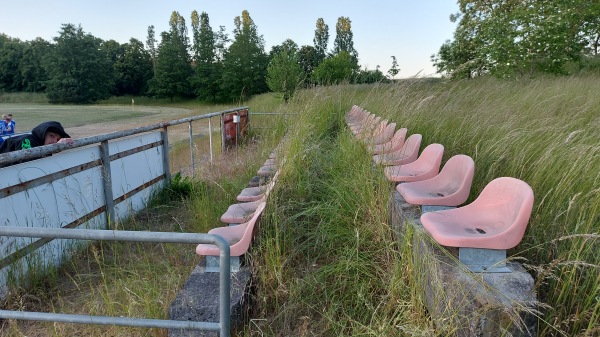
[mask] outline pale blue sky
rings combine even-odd
[[[419,77],[436,73],[429,56],[437,52],[446,39],[451,39],[456,24],[449,22],[449,15],[458,11],[457,0],[388,0],[384,1],[334,0],[298,0],[294,1],[276,0],[223,0],[219,1],[163,0],[56,0],[50,1],[28,0],[0,0],[0,33],[23,40],[31,40],[39,36],[49,41],[57,36],[62,23],[81,24],[84,31],[104,40],[113,39],[123,44],[133,37],[145,43],[148,26],[154,25],[157,37],[164,31],[168,30],[168,21],[172,11],[178,11],[185,19],[190,31],[190,15],[193,10],[208,12],[211,27],[215,30],[224,25],[227,33],[232,37],[233,19],[247,9],[265,41],[266,53],[289,37],[300,46],[313,44],[316,20],[321,17],[329,27],[330,38],[328,48],[332,49],[335,36],[335,26],[339,16],[350,17],[355,48],[358,52],[360,66],[374,70],[378,64],[384,75],[391,66],[391,56],[395,55],[401,71],[397,77],[410,77],[420,72]]]

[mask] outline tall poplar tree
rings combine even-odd
[[[199,99],[217,101],[220,93],[220,85],[222,73],[222,65],[217,58],[217,52],[215,43],[216,35],[210,26],[208,13],[204,12],[199,16],[197,11],[192,11],[192,17],[193,45],[195,68],[195,73],[192,82],[196,94]]]
[[[156,72],[156,62],[157,54],[156,43],[157,41],[155,37],[155,29],[153,25],[149,25],[147,32],[148,36],[147,34],[146,46],[150,54],[151,58],[153,74]]]
[[[190,58],[188,53],[189,39],[187,36],[187,29],[185,25],[185,19],[175,11],[171,15],[169,23],[170,27],[170,31],[161,33],[161,42],[158,49],[158,55],[156,65],[156,72],[153,79],[150,82],[150,92],[159,97],[167,97],[172,100],[175,96],[182,97],[189,97],[191,93],[190,78],[193,74]]]
[[[351,28],[351,20],[347,17],[339,17],[336,26],[336,36],[334,41],[333,54],[336,55],[343,51],[347,52],[350,56],[355,66],[355,69],[358,70],[358,53],[355,49],[353,43],[353,34]]]
[[[239,16],[234,19],[234,38],[232,43],[224,56],[223,88],[230,98],[235,100],[239,99],[244,100],[254,94],[262,93],[268,90],[266,82],[266,71],[268,59],[264,49],[264,40],[262,36],[258,34],[256,26],[250,16],[248,11],[244,10],[241,17]]]
[[[327,54],[327,49],[329,38],[329,27],[325,23],[323,18],[318,18],[316,24],[315,35],[313,41],[314,47],[316,54],[316,59],[317,65],[322,62],[325,58]]]

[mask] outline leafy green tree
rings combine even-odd
[[[197,97],[203,100],[210,100],[216,102],[220,94],[220,86],[222,74],[222,62],[218,59],[216,42],[217,36],[213,31],[210,25],[208,14],[204,11],[199,17],[197,12],[193,10],[192,15],[193,45],[195,68],[195,73],[192,81]]]
[[[264,51],[264,40],[262,36],[258,34],[256,26],[250,16],[248,11],[244,10],[241,17],[239,16],[234,19],[234,38],[232,43],[224,55],[223,88],[225,93],[232,99],[239,99],[244,100],[254,94],[266,92],[268,89],[266,82],[266,71],[268,58]]]
[[[81,26],[76,27],[72,24],[63,24],[59,36],[54,38],[55,46],[52,53],[46,59],[46,69],[50,79],[47,83],[46,94],[51,103],[88,103],[109,97],[109,84],[111,80],[112,69],[109,61],[101,47],[102,40],[84,32]]]
[[[319,65],[319,59],[316,50],[313,46],[305,45],[299,48],[298,55],[298,61],[300,66],[304,72],[305,83],[309,84],[312,82],[312,78],[314,69]]]
[[[193,74],[190,58],[188,52],[188,44],[187,29],[185,26],[185,19],[175,11],[171,15],[169,23],[170,27],[170,31],[161,33],[161,41],[158,50],[158,55],[156,65],[156,72],[149,84],[150,92],[156,96],[161,97],[168,97],[171,101],[175,97],[189,97],[191,93],[190,79]]]
[[[313,72],[313,78],[316,83],[323,85],[339,84],[345,82],[350,82],[356,70],[356,66],[352,57],[347,51],[341,51],[336,55],[325,59]]]
[[[124,53],[123,57],[118,59],[113,66],[117,75],[115,83],[115,91],[117,95],[140,95],[146,92],[148,83],[153,76],[151,56],[149,52],[144,49],[144,43],[132,37],[129,42],[123,45]]]
[[[20,71],[23,83],[23,90],[29,92],[43,92],[45,89],[48,76],[44,66],[44,61],[50,52],[52,47],[49,42],[44,40],[41,38],[36,38],[35,40],[27,42],[27,45],[23,53],[23,55],[19,64],[19,71]]]
[[[114,40],[109,40],[101,42],[101,48],[105,55],[112,68],[112,72],[109,83],[108,82],[110,95],[119,95],[123,94],[116,90],[117,80],[120,76],[117,63],[122,62],[124,55],[125,51],[123,46]]]
[[[460,19],[454,34],[454,40],[446,42],[432,59],[439,72],[445,72],[454,77],[470,77],[488,73],[501,77],[506,77],[530,75],[538,71],[559,74],[566,73],[566,65],[570,63],[579,63],[584,55],[591,50],[589,46],[593,45],[594,36],[598,36],[598,28],[600,8],[598,2],[583,0],[529,0],[517,1],[495,0],[460,0],[459,5],[460,12],[450,17],[452,21]]]
[[[297,49],[297,45],[290,40],[286,40],[279,50],[280,50],[271,60],[267,69],[267,82],[270,89],[275,92],[281,93],[286,104],[296,91],[298,87],[303,81],[303,71],[298,62]]]
[[[4,34],[0,34],[0,89],[10,92],[23,90],[23,78],[19,68],[20,63],[27,45],[18,39],[14,39],[9,37]]]
[[[329,29],[328,25],[324,22],[323,18],[318,18],[316,24],[315,35],[313,40],[314,48],[316,56],[316,65],[322,62],[325,58],[327,54],[327,49],[329,38]]]

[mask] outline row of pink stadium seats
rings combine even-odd
[[[346,116],[346,122],[357,138],[366,143],[375,163],[386,166],[383,171],[388,180],[400,183],[395,187],[408,203],[418,205],[459,206],[468,200],[473,179],[475,166],[472,158],[461,154],[451,157],[440,171],[444,148],[442,144],[430,144],[418,155],[422,138],[421,134],[413,134],[404,141],[407,133],[407,128],[398,129],[388,140],[390,131],[386,122],[357,106],[353,106]],[[501,177],[491,181],[474,201],[466,206],[450,209],[424,213],[421,217],[421,222],[428,233],[440,244],[446,246],[505,250],[516,246],[522,239],[533,208],[533,192],[530,186],[521,180],[509,177]],[[369,142],[370,137],[377,141]]]
[[[221,221],[231,225],[211,229],[207,234],[213,234],[221,236],[230,243],[230,254],[232,257],[244,255],[249,249],[253,236],[255,226],[265,207],[267,198],[276,183],[279,173],[276,168],[277,166],[277,159],[274,151],[268,159],[258,171],[259,175],[267,177],[273,174],[268,184],[260,186],[244,188],[236,198],[240,202],[229,206],[227,211],[221,217]],[[215,245],[209,244],[199,244],[196,248],[196,254],[204,256],[219,256],[219,249]]]

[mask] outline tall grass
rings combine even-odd
[[[433,142],[445,145],[445,160],[458,153],[470,155],[475,160],[476,170],[470,203],[494,177],[511,176],[524,180],[532,186],[536,198],[531,220],[522,242],[508,253],[511,257],[523,261],[534,277],[538,298],[543,304],[539,327],[540,336],[592,336],[600,334],[599,318],[600,314],[600,124],[600,77],[584,77],[540,78],[515,82],[488,79],[448,82],[405,81],[393,85],[320,88],[300,93],[286,109],[304,114],[292,127],[294,131],[288,150],[290,160],[285,181],[285,189],[280,192],[278,214],[273,229],[264,234],[268,245],[262,249],[261,270],[262,316],[274,315],[272,331],[289,330],[293,335],[303,328],[306,334],[329,335],[374,334],[373,320],[365,319],[372,314],[390,327],[397,317],[389,312],[383,314],[376,303],[385,303],[391,287],[383,283],[399,277],[392,273],[403,256],[395,255],[384,226],[386,189],[377,180],[381,173],[370,170],[368,155],[350,141],[339,118],[355,103],[415,133],[423,134],[423,147]],[[419,304],[411,301],[408,311],[419,317]],[[403,294],[402,301],[412,298]]]

